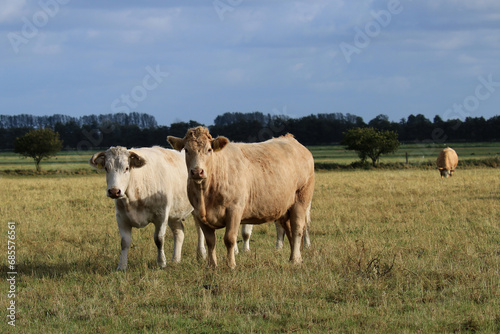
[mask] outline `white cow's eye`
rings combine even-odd
[[[129,167],[126,167],[125,172],[128,172],[129,171]]]

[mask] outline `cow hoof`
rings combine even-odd
[[[217,268],[217,264],[211,263],[210,262],[207,266],[207,269],[215,269]]]
[[[199,262],[203,261],[207,259],[207,253],[205,252],[198,252],[197,255],[197,259]]]
[[[290,259],[290,262],[294,264],[295,265],[301,265],[303,263],[302,258],[293,258],[295,259]]]

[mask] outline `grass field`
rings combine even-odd
[[[222,231],[218,231],[219,269],[208,270],[205,263],[196,262],[196,235],[191,218],[187,222],[182,264],[169,264],[165,270],[156,269],[156,247],[152,239],[153,227],[133,231],[133,245],[129,254],[129,266],[126,273],[115,272],[120,250],[120,239],[114,215],[114,201],[105,198],[105,174],[78,176],[0,176],[0,247],[7,255],[8,221],[15,222],[17,275],[16,280],[16,330],[23,333],[294,333],[298,332],[391,333],[443,333],[466,332],[500,333],[500,168],[468,168],[457,171],[452,179],[440,179],[437,171],[419,169],[318,172],[312,211],[311,248],[303,251],[304,262],[300,267],[288,264],[289,250],[288,243],[282,252],[274,251],[275,233],[273,224],[255,226],[250,253],[237,255],[237,268],[231,272],[225,265]],[[0,308],[4,314],[0,327],[2,334],[12,329],[6,322],[9,284],[4,278],[1,285]],[[166,241],[167,258],[171,254],[172,238],[168,230]],[[3,277],[7,277],[8,268],[4,259],[1,269]]]
[[[43,170],[53,170],[76,171],[90,170],[92,169],[88,164],[89,158],[97,151],[61,151],[58,155],[47,160],[42,161],[41,166]],[[0,155],[0,171],[10,171],[21,170],[26,171],[31,170],[35,171],[35,165],[32,158],[26,158],[12,152],[2,152]]]
[[[413,165],[430,164],[434,164],[439,152],[447,145],[429,144],[402,144],[397,152],[387,155],[383,155],[380,160],[381,163],[406,163],[406,154],[408,154],[408,162]],[[82,174],[91,172],[92,170],[88,163],[89,157],[97,151],[62,151],[56,157],[43,161],[41,165],[43,170],[50,171],[63,171]],[[498,158],[500,157],[500,143],[495,142],[493,143],[462,143],[450,144],[457,152],[461,163],[472,160]],[[336,146],[317,146],[309,147],[314,156],[316,163],[334,163],[346,165],[360,160],[354,151],[346,151],[341,145]],[[0,173],[5,171],[12,172],[17,170],[28,171],[34,171],[35,167],[32,159],[23,158],[17,154],[9,152],[2,152],[0,155]]]
[[[408,163],[417,165],[430,162],[434,164],[439,153],[444,148],[448,145],[432,144],[402,144],[396,152],[392,154],[384,155],[380,158],[380,162],[385,163],[406,163],[406,154],[408,154]],[[483,159],[488,159],[496,157],[500,157],[500,143],[450,143],[449,146],[455,149],[460,160]],[[315,146],[309,148],[315,157],[315,162],[324,163],[331,163],[348,164],[360,160],[354,151],[346,151],[342,146],[338,146]]]

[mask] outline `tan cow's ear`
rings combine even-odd
[[[172,147],[174,149],[180,152],[184,147],[184,139],[172,136],[168,136],[167,139],[167,140]]]
[[[215,152],[222,150],[229,142],[229,141],[226,137],[220,136],[213,140],[212,140],[211,144],[212,148],[214,151]]]
[[[130,152],[129,161],[130,167],[135,168],[139,168],[145,165],[146,163],[145,159],[134,152]]]
[[[104,169],[105,163],[105,153],[104,151],[94,154],[89,160],[89,165],[97,169]]]

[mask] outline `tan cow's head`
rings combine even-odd
[[[439,168],[440,174],[442,179],[443,178],[447,178],[452,176],[453,174],[453,170],[448,170],[445,168]]]
[[[104,169],[106,173],[107,188],[106,193],[107,196],[115,199],[124,197],[130,180],[130,172],[132,168],[139,168],[145,165],[146,162],[143,157],[132,151],[128,150],[124,147],[116,146],[118,147],[111,147],[106,151],[100,152],[95,154],[90,158],[89,163],[91,166],[97,169]]]
[[[208,129],[200,126],[201,127],[192,128],[188,130],[184,138],[179,138],[171,136],[168,136],[167,140],[173,148],[179,151],[185,150],[186,163],[190,180],[191,180],[198,184],[202,184],[213,173],[213,155],[224,148],[230,141],[225,137],[220,136],[214,139],[211,136]]]

